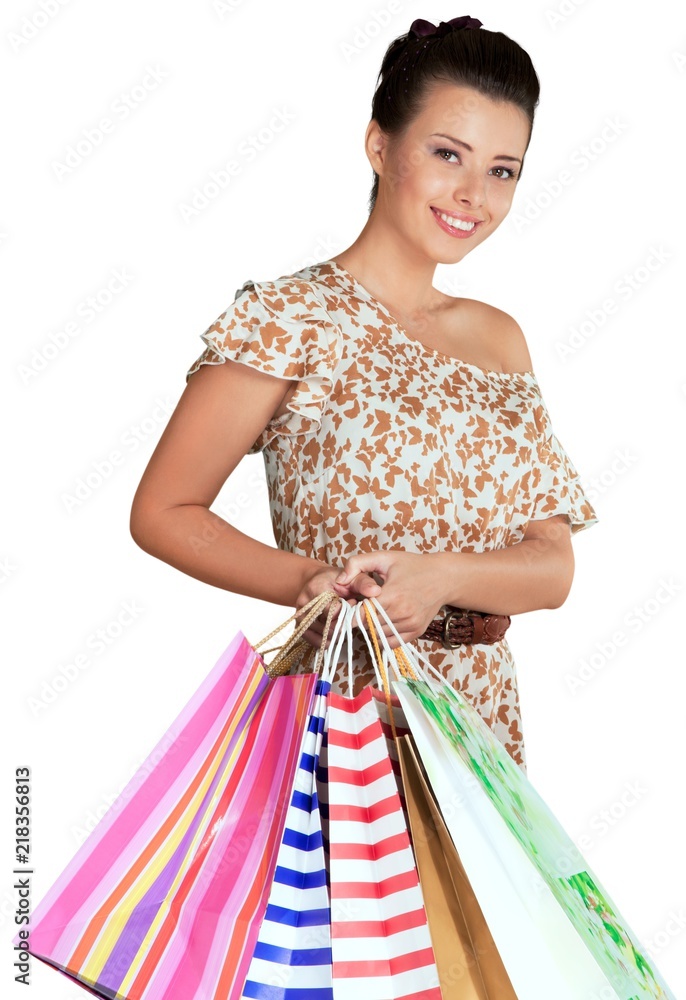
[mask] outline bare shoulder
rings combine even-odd
[[[504,372],[528,372],[534,369],[525,335],[517,321],[508,313],[494,306],[476,299],[462,298],[454,298],[449,311],[455,316],[460,327],[471,331],[492,358],[494,365]]]

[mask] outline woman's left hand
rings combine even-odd
[[[347,596],[350,589],[355,589],[355,578],[362,573],[379,575],[383,581],[381,593],[375,598],[387,614],[404,642],[409,642],[420,636],[439,612],[442,605],[447,603],[445,584],[445,553],[417,553],[398,550],[377,550],[372,552],[355,554],[344,562],[342,572],[334,579],[333,588],[343,596]],[[398,648],[398,640],[383,617],[377,612],[378,619],[391,649]]]

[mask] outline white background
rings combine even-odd
[[[683,306],[685,20],[681,7],[663,2],[636,10],[617,0],[526,4],[472,0],[466,9],[443,3],[189,2],[55,3],[5,3],[2,13],[2,194],[0,266],[4,283],[2,393],[4,448],[2,608],[6,639],[2,801],[7,805],[0,843],[0,920],[4,995],[26,995],[13,983],[13,768],[26,764],[32,769],[33,904],[38,902],[72,857],[83,837],[160,738],[238,629],[257,642],[293,611],[207,586],[146,555],[130,538],[128,520],[133,493],[203,342],[199,338],[246,279],[267,280],[334,255],[353,241],[365,222],[372,173],[362,147],[377,73],[387,44],[418,16],[437,22],[466,12],[516,39],[531,55],[542,82],[541,104],[513,209],[494,237],[454,268],[438,267],[435,284],[447,292],[485,300],[513,314],[524,330],[555,430],[581,475],[600,521],[574,538],[577,576],[565,606],[515,617],[509,635],[519,672],[530,778],[575,841],[586,836],[586,860],[677,996],[686,994],[686,877],[683,856],[684,604],[683,435],[686,400]],[[245,457],[213,508],[248,533],[273,545],[261,455]],[[33,958],[32,1000],[82,998],[82,990]],[[187,221],[182,210],[232,158],[240,172]],[[68,153],[107,116],[115,126],[71,168],[63,170]],[[97,629],[109,629],[106,649],[98,654],[87,643]],[[123,629],[116,619],[128,601],[141,610]],[[93,295],[100,303],[92,321],[85,322],[82,304]],[[88,653],[88,666],[63,679],[78,653]],[[261,133],[260,150],[249,160],[242,144]],[[123,93],[136,104],[125,118],[115,113]],[[590,662],[589,679],[571,689],[583,661]],[[278,111],[290,119],[278,133],[268,125]],[[115,271],[129,277],[108,292]]]

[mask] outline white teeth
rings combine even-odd
[[[475,222],[465,222],[461,220],[453,218],[443,213],[438,213],[441,218],[453,227],[468,231],[472,230],[475,226]]]

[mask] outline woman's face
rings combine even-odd
[[[367,131],[368,155],[379,177],[379,187],[375,209],[400,238],[432,261],[449,264],[457,262],[495,231],[509,211],[529,136],[529,120],[513,103],[494,101],[471,88],[441,82],[434,85],[425,102],[425,107],[401,138],[385,137],[373,119]],[[440,212],[454,220],[478,220],[471,232],[457,228],[440,217]]]

